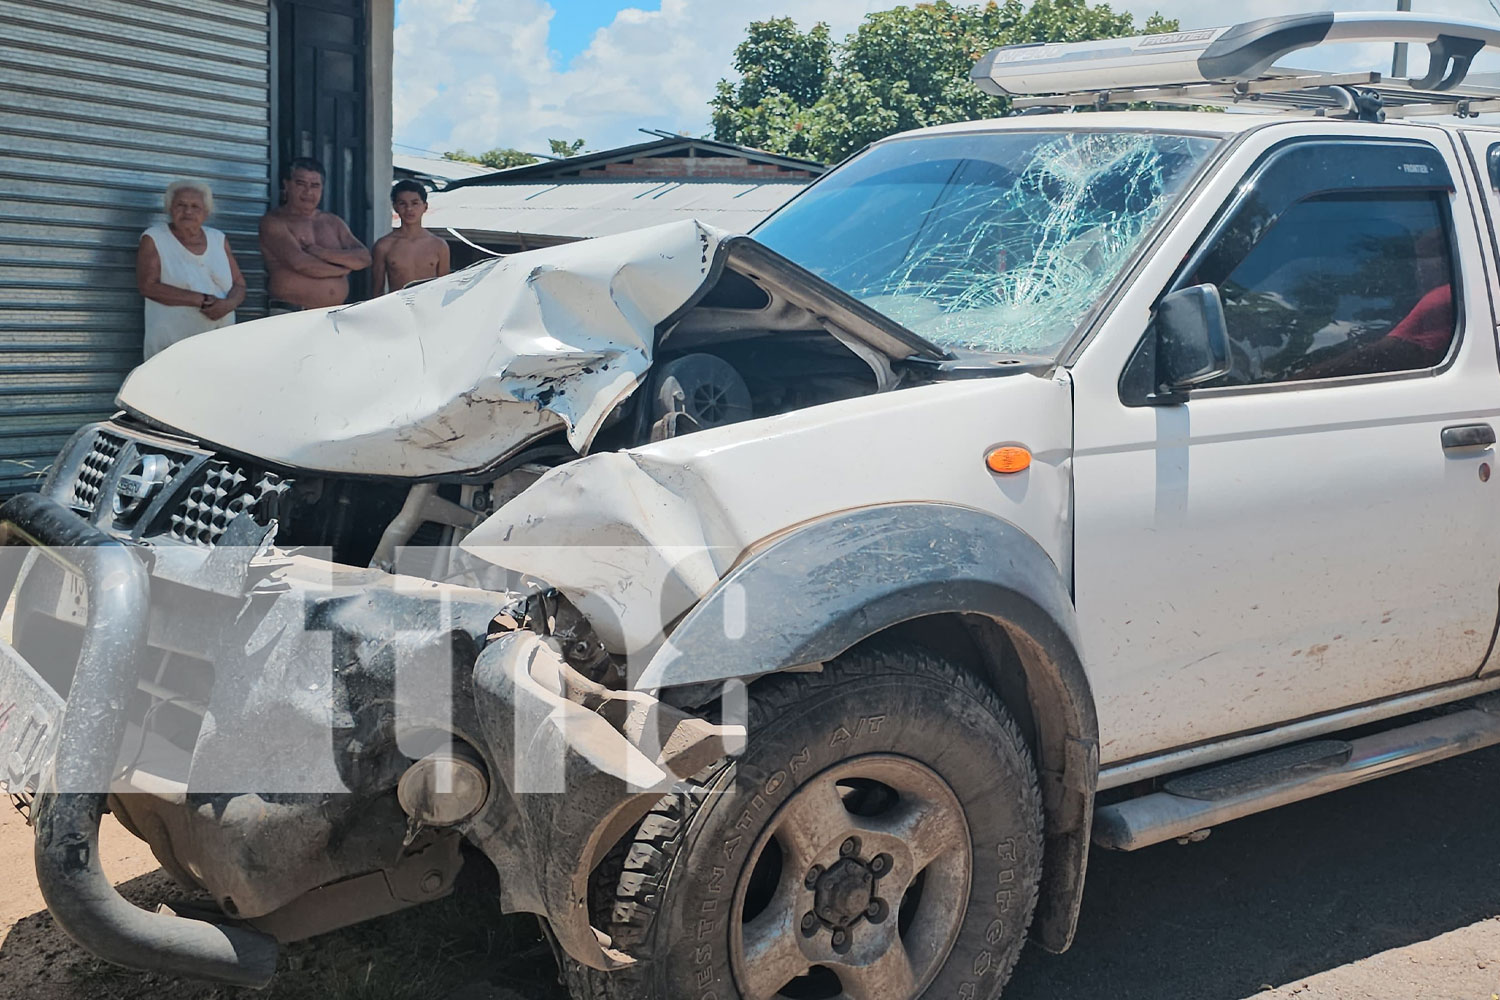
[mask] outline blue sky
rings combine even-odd
[[[611,24],[619,10],[627,6],[649,11],[660,11],[660,1],[628,4],[613,0],[560,0],[554,6],[556,12],[550,25],[549,45],[564,65],[570,64],[579,54],[583,53],[598,30]]]
[[[590,150],[642,141],[640,127],[703,135],[710,130],[708,103],[720,78],[731,75],[733,51],[750,21],[792,15],[804,29],[825,20],[839,39],[855,28],[866,14],[911,0],[568,0],[397,0],[394,118],[398,143],[440,152],[460,148],[478,152],[499,146],[546,152],[548,138],[585,139]],[[1184,28],[1216,26],[1252,17],[1333,9],[1395,8],[1395,0],[1255,0],[1255,4],[1218,4],[1195,0],[1111,0],[1115,10],[1128,10],[1140,23],[1155,10],[1180,20]],[[1496,20],[1493,0],[1413,0],[1416,10],[1487,21]],[[1354,54],[1361,70],[1388,61],[1387,50]],[[1500,69],[1487,58],[1483,72]],[[1326,68],[1314,59],[1309,68]]]

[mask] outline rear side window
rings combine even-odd
[[[1218,285],[1224,303],[1231,348],[1232,371],[1211,385],[1232,386],[1422,370],[1440,365],[1452,347],[1458,329],[1449,191],[1419,182],[1403,189],[1389,182],[1390,173],[1422,178],[1434,175],[1435,166],[1413,160],[1405,151],[1354,147],[1343,151],[1349,157],[1393,158],[1389,173],[1375,175],[1380,189],[1360,189],[1368,177],[1324,165],[1327,176],[1307,181],[1310,154],[1287,157],[1257,178],[1257,193],[1248,198],[1198,257],[1189,282]]]

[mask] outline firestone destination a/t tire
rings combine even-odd
[[[605,975],[568,961],[564,976],[577,1000],[770,1000],[774,997],[909,1000],[919,997],[988,1000],[998,997],[1017,960],[1036,904],[1042,862],[1043,824],[1035,767],[1020,732],[996,694],[976,677],[920,646],[884,642],[856,648],[818,673],[776,676],[752,689],[747,751],[706,775],[701,785],[663,799],[602,873],[599,900],[613,942],[638,960],[632,968]]]

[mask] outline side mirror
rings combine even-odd
[[[1160,301],[1154,323],[1156,343],[1155,395],[1168,397],[1229,373],[1231,366],[1225,314],[1218,287],[1212,284],[1201,284],[1173,292]]]
[[[1500,143],[1495,143],[1489,149],[1487,155],[1487,163],[1490,182],[1493,188],[1500,190]]]

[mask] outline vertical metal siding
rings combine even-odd
[[[194,176],[211,184],[218,208],[210,224],[226,231],[251,290],[239,318],[248,319],[265,312],[264,273],[255,236],[258,219],[268,203],[270,139],[268,0],[0,0],[0,198],[0,495],[33,487],[75,427],[112,412],[114,395],[126,373],[142,359],[142,303],[134,284],[134,255],[140,232],[160,217],[162,191],[173,178]]]

